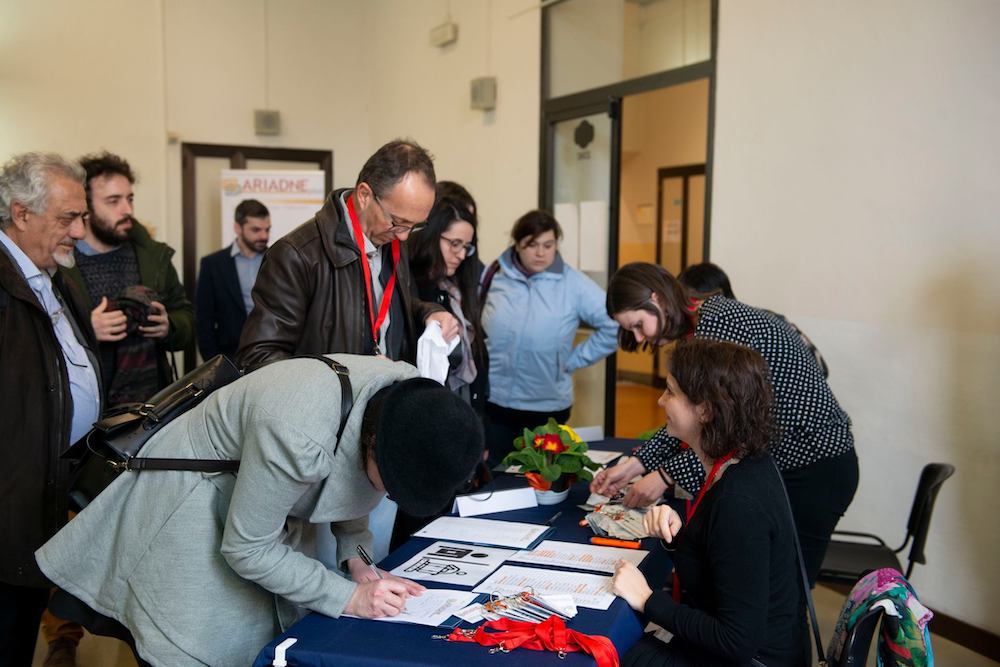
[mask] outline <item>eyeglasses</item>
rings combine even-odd
[[[372,189],[372,195],[374,200],[382,212],[384,217],[390,224],[388,231],[397,234],[403,234],[418,231],[426,227],[428,223],[424,222],[413,223],[403,220],[397,218],[388,211],[383,204],[377,194]]]
[[[454,239],[443,236],[439,237],[448,244],[452,252],[459,253],[463,248],[467,257],[473,256],[476,251],[476,246],[470,243],[466,243],[461,239]]]

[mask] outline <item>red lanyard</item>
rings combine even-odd
[[[710,472],[698,494],[693,504],[689,500],[687,503],[687,523],[690,523],[692,518],[704,496],[711,486],[715,483],[717,476],[722,468],[733,456],[733,452],[726,453],[726,455],[715,461]],[[672,594],[673,601],[680,603],[680,594],[681,594],[679,578],[676,571],[676,563],[673,575]]]
[[[368,308],[372,330],[373,339],[377,353],[385,351],[380,349],[379,342],[380,329],[388,313],[396,280],[396,268],[399,262],[400,244],[398,239],[393,239],[391,243],[393,262],[393,269],[383,294],[376,319],[373,303],[371,272],[365,250],[364,236],[354,208],[352,194],[346,198],[347,211],[351,220],[356,242],[361,254],[360,258],[365,284]]]
[[[612,642],[606,637],[598,635],[587,635],[567,628],[564,621],[558,617],[552,616],[540,623],[531,623],[503,618],[485,623],[474,630],[454,629],[448,637],[448,641],[474,642],[484,646],[497,646],[489,652],[507,653],[518,647],[536,650],[557,652],[560,658],[571,652],[581,651],[593,656],[598,667],[619,667],[619,660],[617,651]],[[487,632],[487,630],[497,630],[497,632]]]

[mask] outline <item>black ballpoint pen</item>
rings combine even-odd
[[[381,574],[376,567],[371,557],[367,552],[362,545],[358,544],[357,547],[357,552],[362,560],[372,571],[379,579],[383,578]]]
[[[559,511],[551,517],[545,522],[545,525],[549,525],[550,526],[561,516],[562,512],[563,511]]]

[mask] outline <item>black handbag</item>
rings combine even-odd
[[[146,402],[124,405],[106,413],[87,434],[65,452],[61,458],[76,461],[69,487],[69,498],[72,509],[81,510],[123,472],[149,470],[176,470],[206,472],[238,472],[239,460],[185,459],[150,458],[137,455],[149,439],[172,420],[196,406],[215,390],[231,383],[243,375],[242,371],[224,355],[217,355],[159,392]],[[322,361],[338,374],[342,391],[341,420],[338,432],[338,444],[354,402],[348,369],[340,363],[321,355],[302,355]]]

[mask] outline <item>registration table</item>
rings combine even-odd
[[[562,661],[553,653],[519,649],[507,654],[488,654],[488,648],[472,643],[448,642],[431,636],[448,634],[449,629],[419,625],[348,618],[335,619],[314,613],[307,616],[261,650],[253,667],[265,667],[272,664],[276,646],[288,638],[296,638],[297,642],[288,649],[285,658],[290,667],[368,666],[373,667],[451,665],[559,665],[567,667],[595,664],[588,654],[570,653]],[[544,539],[586,543],[594,533],[578,524],[586,513],[576,506],[585,502],[589,494],[586,484],[578,483],[562,504],[484,515],[480,518],[543,524],[558,512],[562,512],[552,524],[554,532]],[[567,622],[569,628],[588,634],[609,636],[621,655],[641,636],[642,626],[638,617],[623,600],[616,598],[607,611],[580,607],[576,616]],[[651,582],[665,582],[670,568],[669,558],[655,539],[644,539],[642,547],[650,552],[640,567]],[[382,569],[391,570],[415,555],[435,540],[412,538],[380,563]],[[628,452],[635,440],[607,439],[591,444],[591,449]],[[467,590],[471,588],[420,581],[424,586]],[[497,480],[498,488],[510,486],[510,479]],[[459,627],[474,627],[464,622]],[[522,477],[518,483],[526,484]]]

